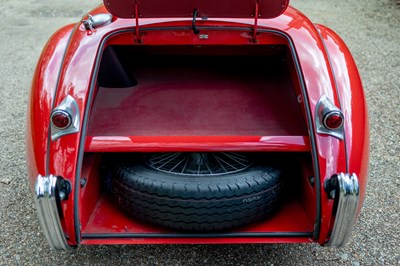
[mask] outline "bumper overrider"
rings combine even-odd
[[[330,239],[326,245],[331,246],[341,247],[345,245],[349,238],[356,219],[359,200],[359,186],[356,174],[349,174],[341,173],[333,176],[325,184],[325,188],[328,193],[335,201],[335,206],[337,206],[334,224]]]
[[[60,200],[65,198],[69,189],[65,189],[70,185],[60,178],[52,175],[44,176],[39,175],[36,180],[34,193],[36,206],[37,206],[39,219],[45,235],[50,247],[56,250],[69,250],[74,247],[69,246],[63,231],[60,220]]]

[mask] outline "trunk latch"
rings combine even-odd
[[[82,19],[81,21],[87,31],[93,31],[95,28],[103,26],[111,22],[112,18],[113,17],[109,14],[99,14],[92,16],[91,14],[87,14],[87,19]]]

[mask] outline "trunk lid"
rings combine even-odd
[[[289,0],[202,0],[187,0],[183,1],[177,0],[117,0],[104,0],[104,5],[112,15],[122,18],[135,18],[137,13],[140,18],[184,17],[193,17],[194,10],[196,9],[199,17],[206,17],[211,18],[215,17],[236,18],[253,18],[258,8],[258,18],[273,18],[282,14],[288,6]]]

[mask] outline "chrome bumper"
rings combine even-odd
[[[339,173],[341,174],[334,175],[331,179],[335,186],[334,198],[337,203],[337,207],[336,216],[333,229],[331,235],[329,242],[325,245],[339,247],[343,246],[347,242],[349,238],[357,216],[357,211],[359,199],[359,190],[358,179],[355,174],[349,174]]]
[[[35,185],[35,192],[34,190],[35,197],[36,207],[37,205],[39,219],[45,235],[50,247],[57,250],[69,250],[73,248],[68,245],[61,225],[57,204],[58,196],[56,195],[57,191],[57,177],[52,175],[46,176],[38,175]]]

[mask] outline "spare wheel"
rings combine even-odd
[[[179,230],[204,231],[227,229],[251,223],[264,218],[276,208],[280,197],[282,182],[281,171],[275,167],[253,164],[245,154],[230,152],[206,153],[154,153],[145,155],[142,163],[123,163],[116,166],[113,172],[112,193],[121,208],[133,217],[143,221]]]

